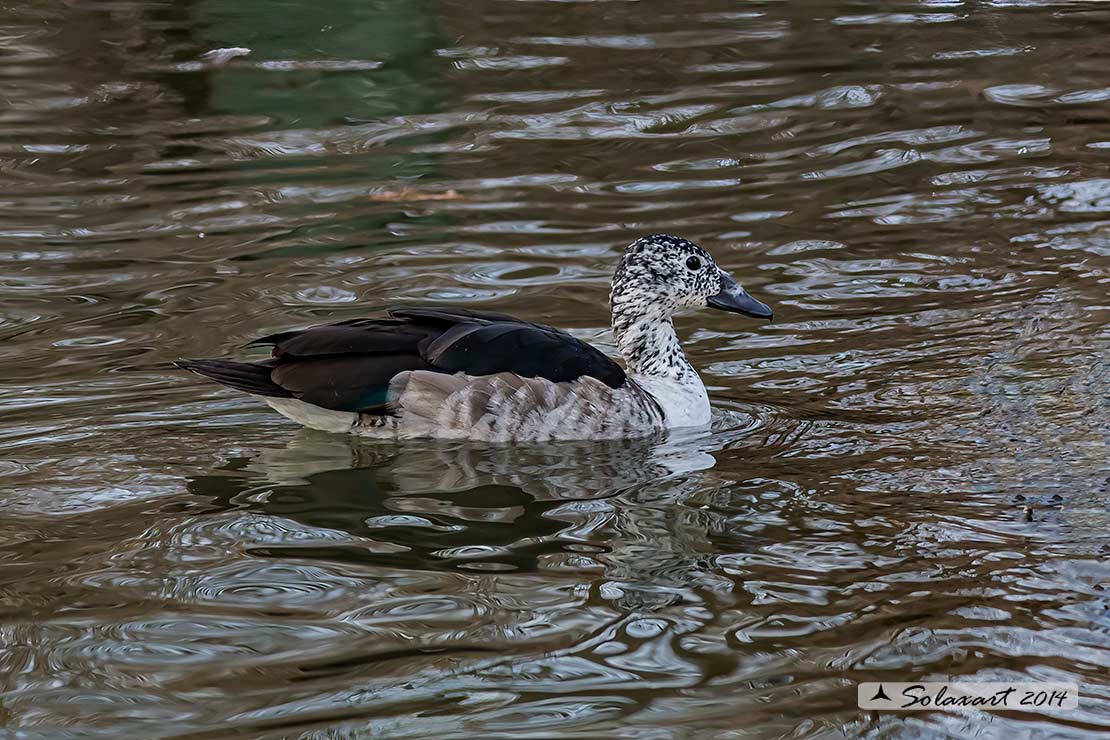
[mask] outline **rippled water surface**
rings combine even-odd
[[[16,738],[787,738],[1105,737],[1110,731],[1110,331],[1110,7],[1100,2],[565,2],[36,0],[0,6],[0,735]],[[697,240],[777,311],[770,326],[723,313],[683,315],[678,327],[715,403],[713,430],[638,442],[512,448],[426,442],[389,446],[300,430],[251,399],[169,368],[175,357],[235,355],[246,340],[279,328],[365,315],[393,304],[455,304],[499,310],[562,326],[612,352],[606,305],[608,279],[624,243],[659,230]],[[1054,713],[863,713],[855,709],[856,681],[960,678],[1078,681],[1081,709]]]

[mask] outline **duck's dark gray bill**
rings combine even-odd
[[[722,290],[717,294],[707,299],[707,305],[712,308],[741,314],[757,318],[772,319],[773,313],[770,307],[752,297],[728,275],[722,272],[721,277]]]

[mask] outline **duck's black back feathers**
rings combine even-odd
[[[213,360],[181,361],[179,366],[240,390],[269,397],[291,397],[331,410],[385,413],[389,383],[396,374],[410,369],[481,376],[502,372],[565,383],[589,375],[616,389],[626,381],[623,369],[599,350],[562,331],[498,313],[463,309],[413,308],[390,311],[390,318],[360,319],[273,334],[250,343],[273,345],[273,358],[256,364]]]

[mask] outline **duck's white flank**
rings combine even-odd
[[[281,415],[308,428],[326,432],[343,433],[351,432],[358,419],[359,413],[330,410],[292,398],[279,398],[259,396],[254,396],[266,403]]]

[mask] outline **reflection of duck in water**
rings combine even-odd
[[[382,445],[303,431],[287,448],[265,450],[255,458],[233,460],[217,473],[189,480],[189,492],[211,499],[218,509],[241,509],[289,519],[323,534],[324,543],[314,536],[312,546],[271,546],[252,550],[256,555],[346,560],[405,568],[483,567],[532,571],[541,556],[565,554],[568,548],[607,549],[607,545],[589,545],[591,530],[610,518],[614,508],[605,500],[634,488],[712,467],[715,459],[705,451],[714,445],[705,434],[675,434],[632,440],[543,444],[519,448],[430,440],[412,440],[399,445]]]
[[[459,309],[408,309],[392,311],[390,318],[357,320],[280,333],[255,341],[274,346],[272,359],[254,363],[213,360],[180,361],[179,365],[228,386],[257,395],[282,414],[311,428],[381,438],[435,437],[489,441],[535,441],[555,439],[614,439],[641,436],[666,428],[705,426],[711,413],[705,386],[682,352],[671,318],[679,307],[709,307],[770,319],[772,310],[750,296],[698,246],[673,236],[655,235],[637,240],[627,249],[614,275],[611,294],[612,321],[617,344],[627,363],[628,373],[598,350],[564,332],[500,314]]]

